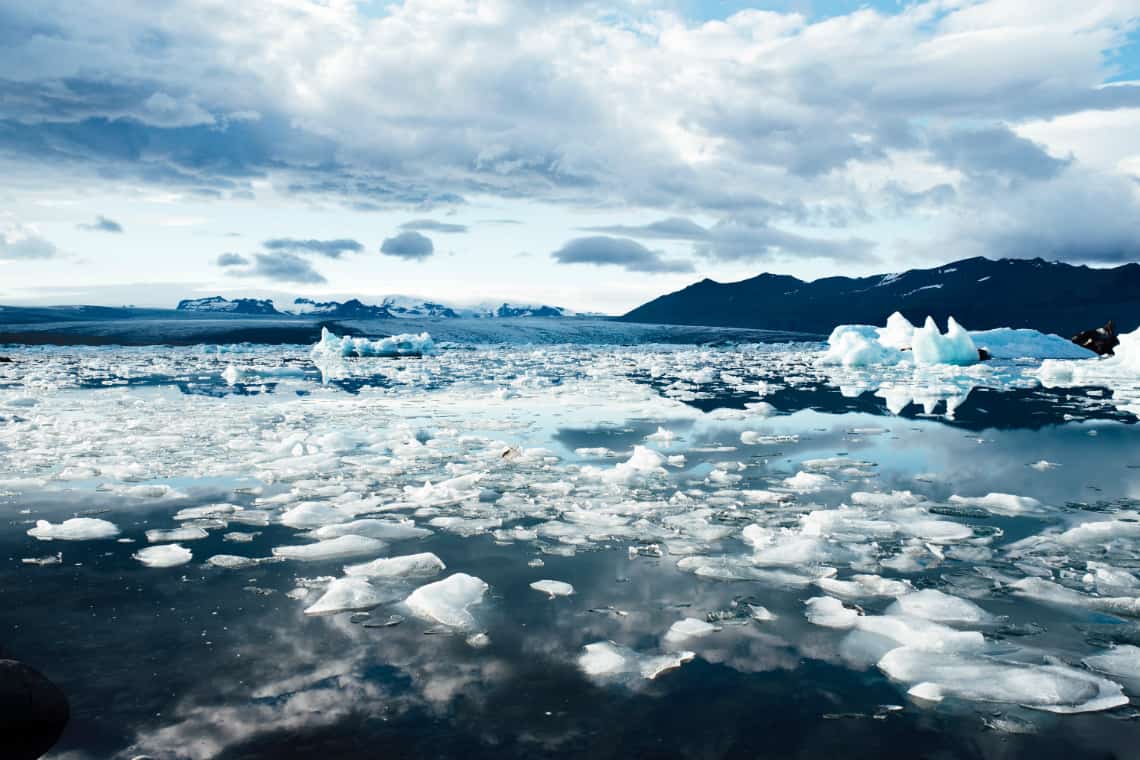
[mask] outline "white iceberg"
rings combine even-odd
[[[609,678],[625,676],[638,676],[650,680],[693,659],[695,653],[688,651],[655,655],[643,654],[607,641],[588,643],[584,648],[584,652],[578,659],[579,666],[587,675],[599,678]]]
[[[819,359],[820,364],[848,367],[862,367],[878,365],[895,365],[905,361],[920,365],[969,365],[979,361],[978,348],[985,349],[993,359],[1078,359],[1094,356],[1091,352],[1060,336],[1027,329],[1001,328],[982,331],[967,331],[952,317],[948,317],[946,333],[942,333],[930,316],[921,327],[916,327],[897,311],[888,318],[885,328],[866,325],[842,325],[835,328],[828,339],[828,348]]]
[[[529,584],[532,589],[546,594],[552,599],[557,596],[567,596],[574,594],[574,587],[570,584],[565,582],[554,580],[539,580]]]
[[[411,612],[419,617],[437,622],[443,625],[463,629],[472,629],[478,624],[468,608],[481,602],[485,593],[489,587],[487,583],[476,577],[462,573],[457,573],[442,580],[420,587],[407,597],[405,603]]]
[[[923,699],[935,701],[950,697],[974,701],[1017,704],[1034,709],[1058,713],[1079,713],[1110,709],[1129,702],[1120,685],[1091,673],[1062,665],[1036,665],[1005,661],[974,655],[926,652],[908,647],[899,647],[888,652],[879,660],[878,667],[892,679],[913,685],[910,693]]]
[[[415,357],[434,354],[437,350],[430,334],[426,332],[416,334],[406,333],[375,340],[350,336],[338,337],[326,328],[322,328],[321,340],[311,348],[311,355],[325,357],[330,355],[366,357]]]
[[[133,555],[135,559],[149,567],[162,568],[178,566],[190,562],[192,558],[192,551],[177,544],[168,544],[148,547],[140,550]]]
[[[35,527],[28,530],[27,534],[41,540],[72,540],[70,541],[105,539],[119,535],[120,531],[116,525],[108,521],[96,518],[71,518],[56,525],[44,520],[38,520]]]
[[[426,552],[410,555],[378,559],[365,563],[346,566],[343,571],[350,576],[387,577],[428,577],[436,575],[445,569],[445,563],[434,553]]]
[[[272,551],[273,555],[289,559],[305,561],[317,561],[380,553],[386,548],[386,543],[377,539],[353,535],[347,535],[316,542],[311,544],[274,547]]]
[[[304,610],[305,615],[329,615],[345,611],[358,611],[371,609],[393,599],[374,587],[366,578],[356,577],[348,577],[334,579],[328,586],[322,596],[313,604]]]

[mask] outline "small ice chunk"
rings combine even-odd
[[[366,563],[346,566],[343,571],[350,576],[383,577],[428,577],[436,575],[445,569],[445,563],[434,553],[426,552],[410,555],[377,559]]]
[[[820,588],[830,594],[848,599],[856,599],[876,597],[898,597],[912,592],[913,588],[909,581],[901,580],[887,579],[877,575],[858,574],[845,581],[833,578],[820,578],[815,582]]]
[[[154,529],[146,531],[146,535],[148,542],[153,543],[172,542],[198,540],[203,539],[208,537],[208,532],[202,528],[198,527],[181,527],[168,530]]]
[[[131,556],[148,567],[159,568],[173,567],[185,564],[192,560],[192,551],[178,544],[167,544],[147,547],[140,550]]]
[[[589,643],[584,648],[584,652],[578,659],[579,666],[587,675],[600,678],[608,678],[624,676],[639,676],[650,680],[691,660],[696,655],[689,651],[659,655],[642,654],[608,641]]]
[[[435,621],[446,626],[464,629],[474,628],[477,623],[468,608],[481,602],[485,593],[489,587],[487,583],[476,577],[462,573],[456,573],[444,579],[418,588],[404,601],[407,607],[416,615],[422,618]]]
[[[670,642],[678,642],[693,638],[702,637],[721,629],[707,621],[696,618],[688,617],[672,624],[665,635],[665,641]]]
[[[417,527],[413,520],[404,520],[398,521],[374,519],[363,519],[350,522],[332,525],[324,525],[311,532],[314,537],[320,539],[329,539],[351,534],[386,540],[401,540],[415,538],[420,538],[432,535],[432,531],[425,528]]]
[[[644,440],[663,444],[667,446],[671,444],[677,437],[675,433],[671,431],[659,426],[655,432],[646,436]]]
[[[832,597],[814,597],[804,601],[807,608],[805,613],[809,622],[820,626],[841,629],[849,629],[855,627],[860,616],[858,611],[845,605],[839,600]]]
[[[554,580],[541,580],[530,583],[530,588],[540,592],[548,594],[551,599],[557,596],[567,596],[574,593],[574,587],[570,584],[565,582]]]
[[[922,589],[900,597],[888,608],[887,613],[907,615],[941,623],[980,624],[991,621],[993,616],[971,601],[943,593],[935,589]]]
[[[953,494],[948,501],[956,506],[979,507],[993,514],[1008,516],[1014,516],[1036,514],[1042,511],[1042,503],[1034,498],[1001,493],[990,493],[984,496],[976,497],[965,497]]]
[[[815,493],[826,489],[834,485],[834,481],[826,474],[801,471],[795,475],[784,479],[783,484],[786,488],[801,494]]]
[[[1128,703],[1121,686],[1091,673],[1062,665],[1035,665],[1018,662],[1008,662],[984,656],[927,652],[904,646],[889,651],[878,661],[878,667],[894,680],[915,685],[923,684],[919,695],[934,700],[947,696],[973,701],[1018,704],[1029,708],[1057,713],[1079,713],[1110,709]]]
[[[121,532],[116,525],[103,519],[81,517],[68,519],[56,525],[44,520],[38,520],[35,527],[28,530],[27,534],[41,540],[72,540],[70,541],[104,539],[113,538]]]
[[[329,584],[324,593],[316,602],[304,610],[305,615],[329,615],[345,611],[359,611],[371,609],[393,599],[376,588],[364,577],[346,577],[335,579]]]
[[[386,548],[386,543],[377,539],[361,536],[347,535],[310,544],[275,547],[271,550],[274,555],[290,559],[306,561],[316,561],[379,553]]]
[[[1132,681],[1140,682],[1140,647],[1129,645],[1118,645],[1101,654],[1092,655],[1081,660],[1085,665],[1095,670]]]
[[[213,566],[226,569],[244,569],[262,564],[267,562],[280,561],[281,558],[272,557],[264,558],[253,558],[237,555],[220,554],[211,556],[207,559],[207,563]]]

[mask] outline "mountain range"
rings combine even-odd
[[[917,324],[930,315],[943,324],[950,315],[969,329],[980,330],[1007,326],[1031,328],[1067,336],[1114,320],[1120,333],[1140,327],[1140,265],[1134,263],[1105,269],[1034,259],[990,259],[975,257],[932,268],[858,278],[830,277],[809,282],[790,276],[765,273],[739,282],[721,283],[707,278],[676,292],[659,297],[619,317],[625,322],[736,327],[827,333],[839,324],[885,324],[886,318],[896,310]]]
[[[367,304],[356,298],[345,301],[321,301],[300,297],[285,306],[278,306],[273,300],[246,298],[227,299],[220,296],[181,300],[176,307],[176,311],[197,313],[245,315],[314,316],[331,319],[345,319],[366,320],[412,318],[441,318],[445,319],[534,317],[555,318],[580,316],[575,312],[564,308],[538,304],[483,304],[472,306],[455,306],[404,296],[385,296],[377,304]]]

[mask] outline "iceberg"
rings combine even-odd
[[[40,540],[69,540],[73,541],[82,540],[108,539],[119,535],[120,531],[118,527],[109,521],[96,518],[72,518],[56,525],[44,520],[37,521],[35,527],[28,530],[27,534]]]
[[[928,316],[922,328],[916,328],[913,335],[912,350],[914,363],[924,365],[944,364],[955,365],[965,365],[979,362],[978,350],[969,333],[959,325],[953,317],[948,318],[946,334],[941,333],[932,317]]]
[[[477,623],[469,608],[481,602],[489,587],[487,583],[476,577],[463,573],[457,573],[444,579],[418,588],[405,600],[405,604],[412,613],[419,617],[437,622],[446,626],[462,629],[470,629],[476,627]]]
[[[1129,703],[1120,685],[1091,673],[1062,665],[1038,665],[1001,661],[993,658],[952,653],[925,652],[909,647],[900,647],[887,652],[880,660],[877,667],[894,680],[912,684],[911,695],[931,701],[952,697],[974,701],[1017,704],[1033,709],[1059,713],[1076,713],[1106,710]]]
[[[548,594],[549,598],[553,599],[557,596],[567,596],[574,593],[574,587],[570,584],[565,582],[554,580],[540,580],[530,583],[530,588],[540,592]]]
[[[410,555],[377,559],[367,563],[346,566],[343,571],[350,576],[387,577],[428,577],[436,575],[445,569],[445,563],[434,553],[426,552]]]
[[[600,678],[610,678],[624,676],[638,676],[651,680],[663,673],[676,668],[695,657],[695,653],[688,651],[658,655],[643,654],[606,640],[585,645],[584,652],[578,659],[579,667],[589,676]]]
[[[828,347],[818,360],[821,364],[848,367],[891,366],[909,361],[916,365],[970,365],[980,361],[982,348],[990,359],[1080,359],[1095,356],[1092,352],[1060,336],[1027,329],[1001,328],[982,331],[967,331],[952,317],[948,317],[946,333],[942,333],[932,318],[927,317],[922,327],[915,327],[898,311],[888,318],[885,328],[866,325],[842,325],[834,328],[828,339]]]
[[[395,599],[376,588],[365,578],[359,577],[336,578],[329,584],[324,593],[316,602],[304,610],[304,614],[312,616],[319,615],[330,615],[345,611],[357,611],[368,610]]]
[[[434,354],[436,349],[431,335],[426,332],[415,334],[400,334],[376,340],[350,336],[338,337],[326,328],[322,328],[321,340],[311,348],[311,353],[314,357],[321,356],[338,355],[342,357],[417,357]]]
[[[134,558],[148,567],[163,568],[178,566],[190,562],[192,558],[192,551],[177,544],[168,544],[148,547],[140,550],[133,555]]]
[[[318,561],[378,553],[386,548],[386,543],[377,539],[353,535],[346,535],[310,544],[284,546],[272,548],[272,555],[289,559],[305,561]]]

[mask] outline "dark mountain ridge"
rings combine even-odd
[[[826,333],[839,324],[882,324],[896,310],[917,324],[930,315],[942,324],[951,315],[969,329],[978,330],[1002,327],[1030,328],[1069,336],[1115,318],[1119,332],[1134,331],[1140,324],[1140,264],[1132,263],[1106,270],[1038,259],[990,259],[975,257],[932,268],[858,278],[829,277],[807,282],[788,275],[764,274],[738,282],[720,283],[707,279],[647,303],[620,317],[622,321],[667,324],[743,327]]]

